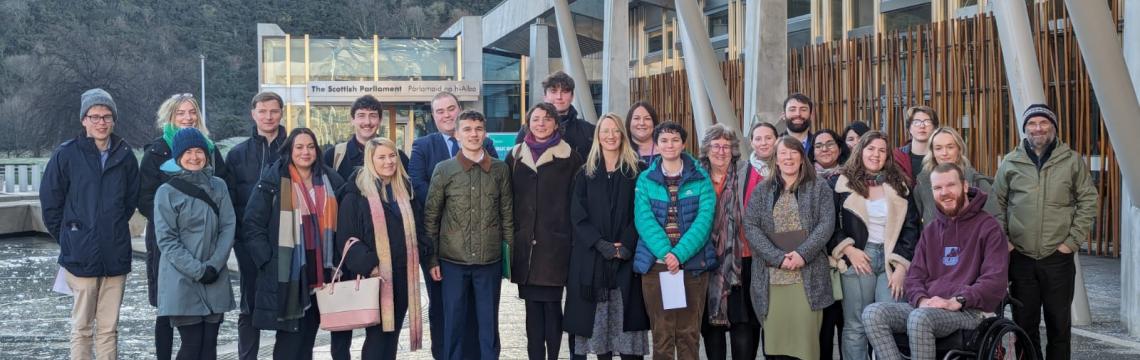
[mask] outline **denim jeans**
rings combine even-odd
[[[870,259],[872,274],[857,274],[852,266],[846,272],[841,275],[841,283],[844,297],[842,301],[844,326],[842,333],[843,339],[841,349],[843,360],[862,360],[869,359],[869,345],[861,316],[865,307],[876,302],[892,302],[896,300],[892,298],[888,284],[888,275],[885,270],[885,256],[882,244],[868,243],[863,250]]]

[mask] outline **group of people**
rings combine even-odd
[[[464,108],[453,94],[443,92],[430,101],[436,132],[415,139],[409,157],[390,139],[379,137],[381,102],[363,95],[351,106],[352,137],[323,151],[311,129],[281,127],[283,100],[272,92],[259,93],[250,101],[251,136],[224,155],[212,141],[193,95],[177,94],[159,106],[156,125],[162,134],[144,148],[141,164],[128,144],[113,133],[117,112],[112,97],[99,88],[81,95],[82,134],[60,145],[47,165],[40,194],[45,225],[60,247],[59,261],[73,294],[71,358],[117,358],[116,323],[131,259],[128,219],[138,210],[146,218],[147,274],[150,304],[159,308],[154,324],[155,356],[168,360],[173,354],[173,332],[179,332],[178,359],[214,359],[223,314],[238,307],[239,358],[256,359],[261,331],[275,331],[274,359],[309,359],[322,318],[316,291],[337,278],[381,278],[380,324],[364,328],[363,359],[394,359],[405,325],[412,351],[422,346],[421,308],[428,306],[431,354],[438,359],[496,359],[500,351],[498,321],[502,278],[514,282],[525,305],[527,350],[530,359],[557,359],[565,333],[572,358],[698,358],[701,339],[708,359],[832,358],[836,338],[843,359],[900,359],[893,333],[908,333],[912,358],[933,359],[935,338],[974,327],[997,311],[1008,292],[1023,305],[1013,307],[1014,320],[1037,342],[1041,309],[1045,314],[1048,359],[1068,359],[1075,253],[1087,236],[1096,213],[1097,196],[1085,161],[1057,138],[1058,117],[1047,105],[1033,105],[1021,116],[1026,138],[1005,157],[995,177],[985,176],[969,165],[966,142],[954,128],[941,127],[935,109],[919,105],[906,111],[910,142],[897,148],[886,135],[857,120],[841,131],[812,128],[814,103],[801,93],[784,100],[783,134],[771,122],[757,121],[742,134],[720,123],[703,130],[698,154],[689,154],[690,132],[679,123],[660,119],[651,104],[637,101],[624,116],[606,112],[594,125],[580,119],[572,104],[576,84],[560,71],[543,80],[544,102],[531,108],[510,152],[498,155],[487,135],[484,115]],[[333,359],[350,359],[352,331],[333,331],[330,346]],[[231,250],[237,256],[240,305],[234,301],[227,263]],[[429,303],[420,303],[421,279]]]

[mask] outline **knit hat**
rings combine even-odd
[[[173,157],[162,166],[163,170],[168,171],[175,171],[181,168],[178,162],[182,155],[191,148],[199,148],[208,153],[208,147],[206,139],[198,129],[190,127],[179,130],[174,136],[171,156]],[[207,156],[207,163],[209,160],[209,156]]]
[[[117,108],[113,99],[109,93],[99,87],[85,91],[81,96],[80,119],[84,118],[91,107],[99,105],[105,106],[109,108],[113,115],[117,115]]]
[[[1052,108],[1046,104],[1031,104],[1025,111],[1022,116],[1023,131],[1027,129],[1028,120],[1034,117],[1041,116],[1047,118],[1055,129],[1058,128],[1057,117]]]

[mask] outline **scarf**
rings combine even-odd
[[[562,137],[561,131],[555,131],[553,135],[544,142],[540,142],[534,138],[533,133],[529,132],[524,136],[524,142],[529,149],[532,157],[532,161],[536,162],[546,150],[558,144]]]
[[[886,177],[881,173],[875,173],[873,174],[869,173],[863,176],[863,180],[865,184],[869,187],[878,186],[884,184]]]
[[[395,331],[394,299],[392,254],[389,242],[385,210],[378,193],[386,188],[382,186],[378,186],[378,190],[367,196],[374,233],[374,241],[379,264],[381,283],[380,305],[382,330],[386,332]],[[389,198],[396,202],[401,216],[405,237],[407,264],[406,272],[408,279],[408,312],[416,316],[409,316],[410,326],[410,346],[412,351],[422,349],[422,317],[417,315],[421,312],[419,301],[419,255],[413,214],[409,199],[408,194],[390,194]],[[389,185],[387,191],[391,189]]]
[[[621,264],[631,259],[608,259],[604,256],[595,252],[591,273],[582,275],[581,295],[584,300],[595,303],[610,301],[610,290],[618,288],[617,279],[617,273]],[[604,174],[598,173],[591,177],[587,177],[587,184],[596,181],[601,181],[605,183],[605,194],[593,194],[588,192],[591,186],[584,184],[587,190],[588,201],[605,201],[609,204],[610,212],[607,217],[610,226],[608,230],[611,234],[624,227],[623,220],[614,215],[618,212],[619,207],[628,205],[614,200],[618,200],[623,187],[631,188],[634,181],[625,169],[618,169],[613,172]],[[604,171],[605,167],[604,159],[598,158],[598,168]],[[607,239],[603,237],[603,241],[619,243],[620,239]],[[598,225],[599,230],[603,229]]]
[[[751,166],[755,168],[760,175],[765,178],[769,177],[771,173],[771,169],[766,160],[762,160],[758,158],[755,152],[750,155],[749,160]]]
[[[336,268],[331,255],[337,220],[337,205],[335,194],[327,177],[317,172],[313,173],[313,196],[309,197],[309,190],[304,184],[297,170],[293,165],[288,165],[289,176],[281,179],[279,198],[278,259],[278,276],[279,304],[278,321],[303,319],[305,310],[311,306],[310,290],[321,286],[325,283],[324,270]],[[316,273],[304,274],[308,264],[315,264]]]
[[[709,279],[707,311],[709,324],[723,326],[729,325],[727,310],[728,306],[728,297],[732,287],[741,285],[741,275],[742,249],[736,245],[741,212],[736,192],[738,181],[737,173],[731,169],[736,167],[730,166],[730,170],[726,172],[725,182],[722,191],[717,197],[713,226],[710,235],[710,241],[714,244],[716,255],[719,262],[718,268],[712,272]]]
[[[173,141],[175,134],[181,129],[173,124],[168,123],[163,126],[163,139],[169,148],[173,149]],[[205,140],[210,154],[213,154],[215,150],[215,146],[214,142],[207,137]]]

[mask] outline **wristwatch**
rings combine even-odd
[[[959,295],[954,298],[954,300],[958,302],[959,304],[964,306],[966,302],[966,298],[963,296]]]

